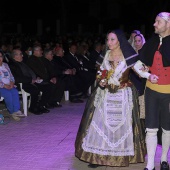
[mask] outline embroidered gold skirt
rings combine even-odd
[[[138,98],[138,94],[135,88],[132,86],[133,101],[132,122],[133,135],[134,151],[134,155],[132,156],[118,156],[104,155],[88,152],[86,151],[82,148],[83,140],[87,134],[89,126],[91,123],[95,109],[94,105],[94,101],[96,93],[96,88],[91,95],[86,104],[82,118],[80,124],[77,134],[75,144],[75,156],[81,160],[89,163],[94,164],[109,166],[115,166],[119,167],[124,166],[129,166],[129,164],[134,163],[143,163],[145,160],[146,150],[145,141],[143,133],[143,130],[140,122],[139,107]]]

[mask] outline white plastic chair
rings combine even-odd
[[[27,116],[28,108],[30,105],[31,100],[30,99],[31,98],[30,94],[24,91],[22,87],[22,83],[19,83],[20,85],[21,92],[20,90],[19,93],[20,94],[22,95],[23,107],[24,112],[25,116]],[[28,102],[28,96],[29,98],[30,96],[29,100]]]
[[[4,99],[1,95],[0,100],[1,101],[5,100]]]
[[[91,86],[90,86],[88,90],[88,94],[91,94],[92,91]]]
[[[65,101],[68,101],[69,99],[69,91],[64,91]],[[91,89],[92,91],[91,87],[91,85],[88,90],[88,93],[91,94]]]
[[[68,101],[69,99],[69,91],[64,91],[65,99],[65,101]]]

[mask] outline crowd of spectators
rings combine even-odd
[[[84,37],[76,36],[57,36],[53,38],[43,38],[35,36],[21,35],[0,35],[0,49],[3,54],[3,63],[8,65],[14,79],[14,84],[17,90],[20,91],[20,83],[22,83],[23,90],[30,94],[31,98],[31,103],[29,108],[29,112],[38,115],[50,112],[50,110],[56,107],[62,107],[61,103],[65,91],[69,91],[69,98],[70,102],[75,103],[82,103],[89,95],[88,91],[89,87],[94,87],[96,76],[97,70],[101,62],[97,62],[101,57],[102,59],[103,47],[106,41],[100,36],[88,36]]]

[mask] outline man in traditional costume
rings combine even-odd
[[[157,133],[160,125],[162,129],[162,154],[160,162],[160,170],[169,170],[169,167],[167,157],[170,145],[170,13],[166,12],[160,12],[156,17],[155,22],[153,25],[155,29],[155,33],[144,45],[141,50],[139,54],[140,60],[134,66],[135,71],[142,77],[147,79],[145,91],[145,111],[146,135],[146,140],[148,159],[146,168],[143,170],[155,170],[154,161],[157,145]],[[147,66],[149,68],[149,72],[145,71]]]

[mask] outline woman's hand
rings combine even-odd
[[[99,84],[101,87],[105,87],[107,84],[107,80],[106,79],[102,79],[99,83]]]

